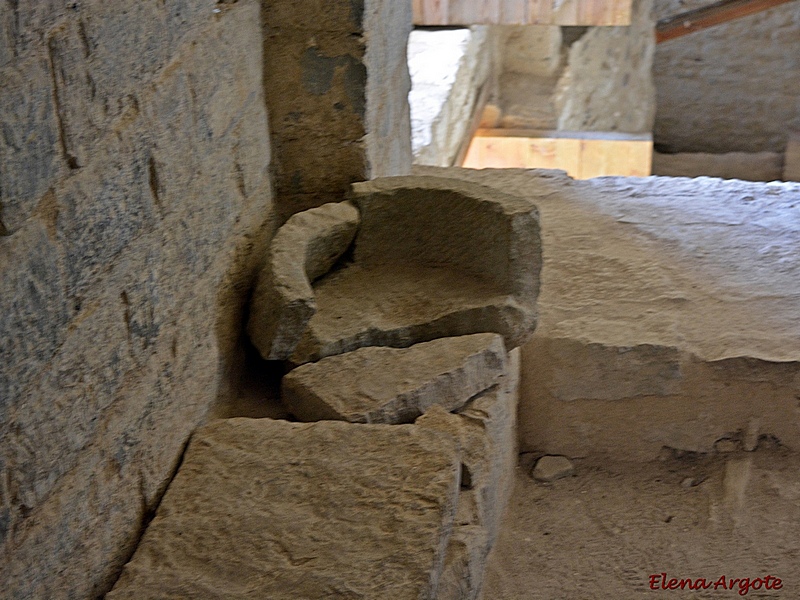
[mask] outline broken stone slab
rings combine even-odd
[[[483,581],[483,577],[487,559],[491,546],[488,539],[487,531],[484,527],[475,525],[459,525],[454,528],[447,551],[445,564],[437,592],[436,600],[474,600],[479,594]]]
[[[538,481],[545,482],[551,482],[566,477],[571,476],[574,472],[574,467],[571,461],[567,457],[561,456],[543,456],[537,461],[532,473],[532,477]]]
[[[519,350],[515,349],[509,353],[507,370],[498,380],[497,385],[479,394],[457,413],[450,413],[440,406],[434,406],[414,422],[418,426],[449,434],[458,441],[462,454],[462,492],[459,501],[459,515],[466,518],[458,523],[480,525],[486,529],[488,543],[492,544],[496,538],[503,512],[512,492],[517,456],[516,421],[519,378]]]
[[[194,433],[182,464],[129,563],[107,600],[173,598],[233,599],[237,598],[306,599],[350,598],[415,600],[435,597],[452,528],[459,489],[460,455],[453,438],[418,426],[361,425],[338,422],[304,424],[264,419],[233,419],[214,422]]]
[[[458,441],[462,455],[462,474],[455,528],[447,550],[445,567],[436,600],[471,600],[477,597],[482,585],[486,559],[497,537],[503,513],[512,491],[517,453],[516,434],[516,415],[519,368],[519,349],[509,352],[508,367],[495,386],[478,395],[458,414],[449,413],[437,404],[416,421],[416,425],[449,434]]]
[[[282,399],[294,416],[302,421],[341,420],[359,423],[381,423],[394,424],[411,422],[435,404],[447,411],[461,409],[472,397],[495,384],[506,368],[506,355],[502,337],[491,332],[464,336],[443,338],[405,348],[367,347],[300,366],[283,377],[281,394]]]
[[[798,184],[774,182],[767,184],[706,178],[601,178],[579,182],[544,171],[415,168],[420,174],[458,177],[524,196],[536,204],[547,226],[542,229],[545,265],[541,275],[542,291],[537,300],[539,316],[536,334],[523,348],[523,370],[526,384],[521,392],[519,422],[522,449],[571,456],[601,454],[623,460],[653,460],[664,445],[689,452],[713,453],[716,439],[744,431],[745,449],[752,446],[745,436],[751,423],[758,421],[756,439],[777,439],[787,447],[800,448],[800,421],[796,418],[800,373],[800,296],[796,295],[800,264],[794,257],[800,238],[800,213],[794,208],[800,191]]]
[[[502,335],[507,348],[517,347],[529,338],[536,324],[535,308],[541,264],[538,212],[532,203],[485,187],[449,179],[430,177],[395,177],[354,184],[351,199],[361,212],[361,222],[354,244],[354,263],[319,280],[314,287],[319,309],[312,318],[291,360],[297,365],[371,345],[406,346],[431,339],[489,331]]]
[[[250,314],[247,330],[249,337],[264,358],[268,360],[288,358],[294,350],[308,323],[316,311],[316,303],[311,283],[329,271],[353,241],[359,222],[359,211],[349,202],[328,204],[293,215],[278,231],[272,241],[268,258],[259,275],[250,306]]]

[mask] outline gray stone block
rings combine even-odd
[[[439,339],[402,349],[379,347],[368,347],[300,366],[285,376],[282,381],[282,398],[294,415],[302,421],[330,419],[362,423],[385,423],[394,424],[411,422],[435,404],[445,411],[461,409],[472,397],[495,384],[506,368],[506,355],[500,335],[488,333]]]

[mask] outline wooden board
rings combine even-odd
[[[662,43],[710,27],[757,13],[794,0],[722,0],[716,3],[659,20],[656,27],[656,43]]]
[[[486,24],[543,24],[569,26],[630,26],[632,0],[412,0],[414,24],[424,26],[440,26]]]
[[[469,168],[539,168],[564,170],[576,180],[608,175],[631,176],[647,176],[651,174],[652,149],[652,137],[648,134],[622,134],[614,132],[561,132],[525,130],[486,129],[478,131],[473,139],[462,166]]]

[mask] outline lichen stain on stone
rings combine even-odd
[[[312,94],[320,96],[329,92],[331,88],[336,66],[341,58],[336,56],[332,58],[323,56],[318,53],[316,48],[311,48],[307,49],[303,55],[301,67],[303,84],[307,91]]]
[[[313,46],[304,52],[302,60],[302,79],[305,90],[314,95],[321,96],[330,92],[337,69],[342,69],[344,88],[354,112],[362,118],[366,112],[366,99],[365,94],[367,74],[366,66],[358,59],[350,55],[344,55],[333,57],[327,57],[320,54]]]
[[[346,67],[344,75],[345,85],[345,90],[355,113],[361,118],[365,117],[366,111],[366,96],[367,70],[365,64],[351,56],[345,56],[342,61]]]

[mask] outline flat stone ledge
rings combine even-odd
[[[438,339],[402,349],[382,347],[362,348],[298,367],[283,378],[281,397],[291,412],[303,422],[330,419],[362,423],[383,423],[394,424],[411,422],[435,404],[447,411],[459,410],[474,396],[495,384],[506,368],[506,355],[501,336],[490,333]]]
[[[247,328],[248,335],[265,359],[286,359],[292,354],[308,323],[316,311],[316,303],[311,283],[328,271],[348,248],[353,240],[359,223],[359,211],[349,202],[327,204],[292,216],[277,232],[272,242],[267,262],[260,273],[251,304],[251,312]]]
[[[179,470],[129,564],[107,600],[184,598],[222,599],[267,598],[271,600],[347,598],[416,600],[435,597],[458,501],[460,458],[456,443],[450,436],[415,426],[360,425],[338,422],[302,424],[268,420],[234,419],[212,423],[195,433]]]

